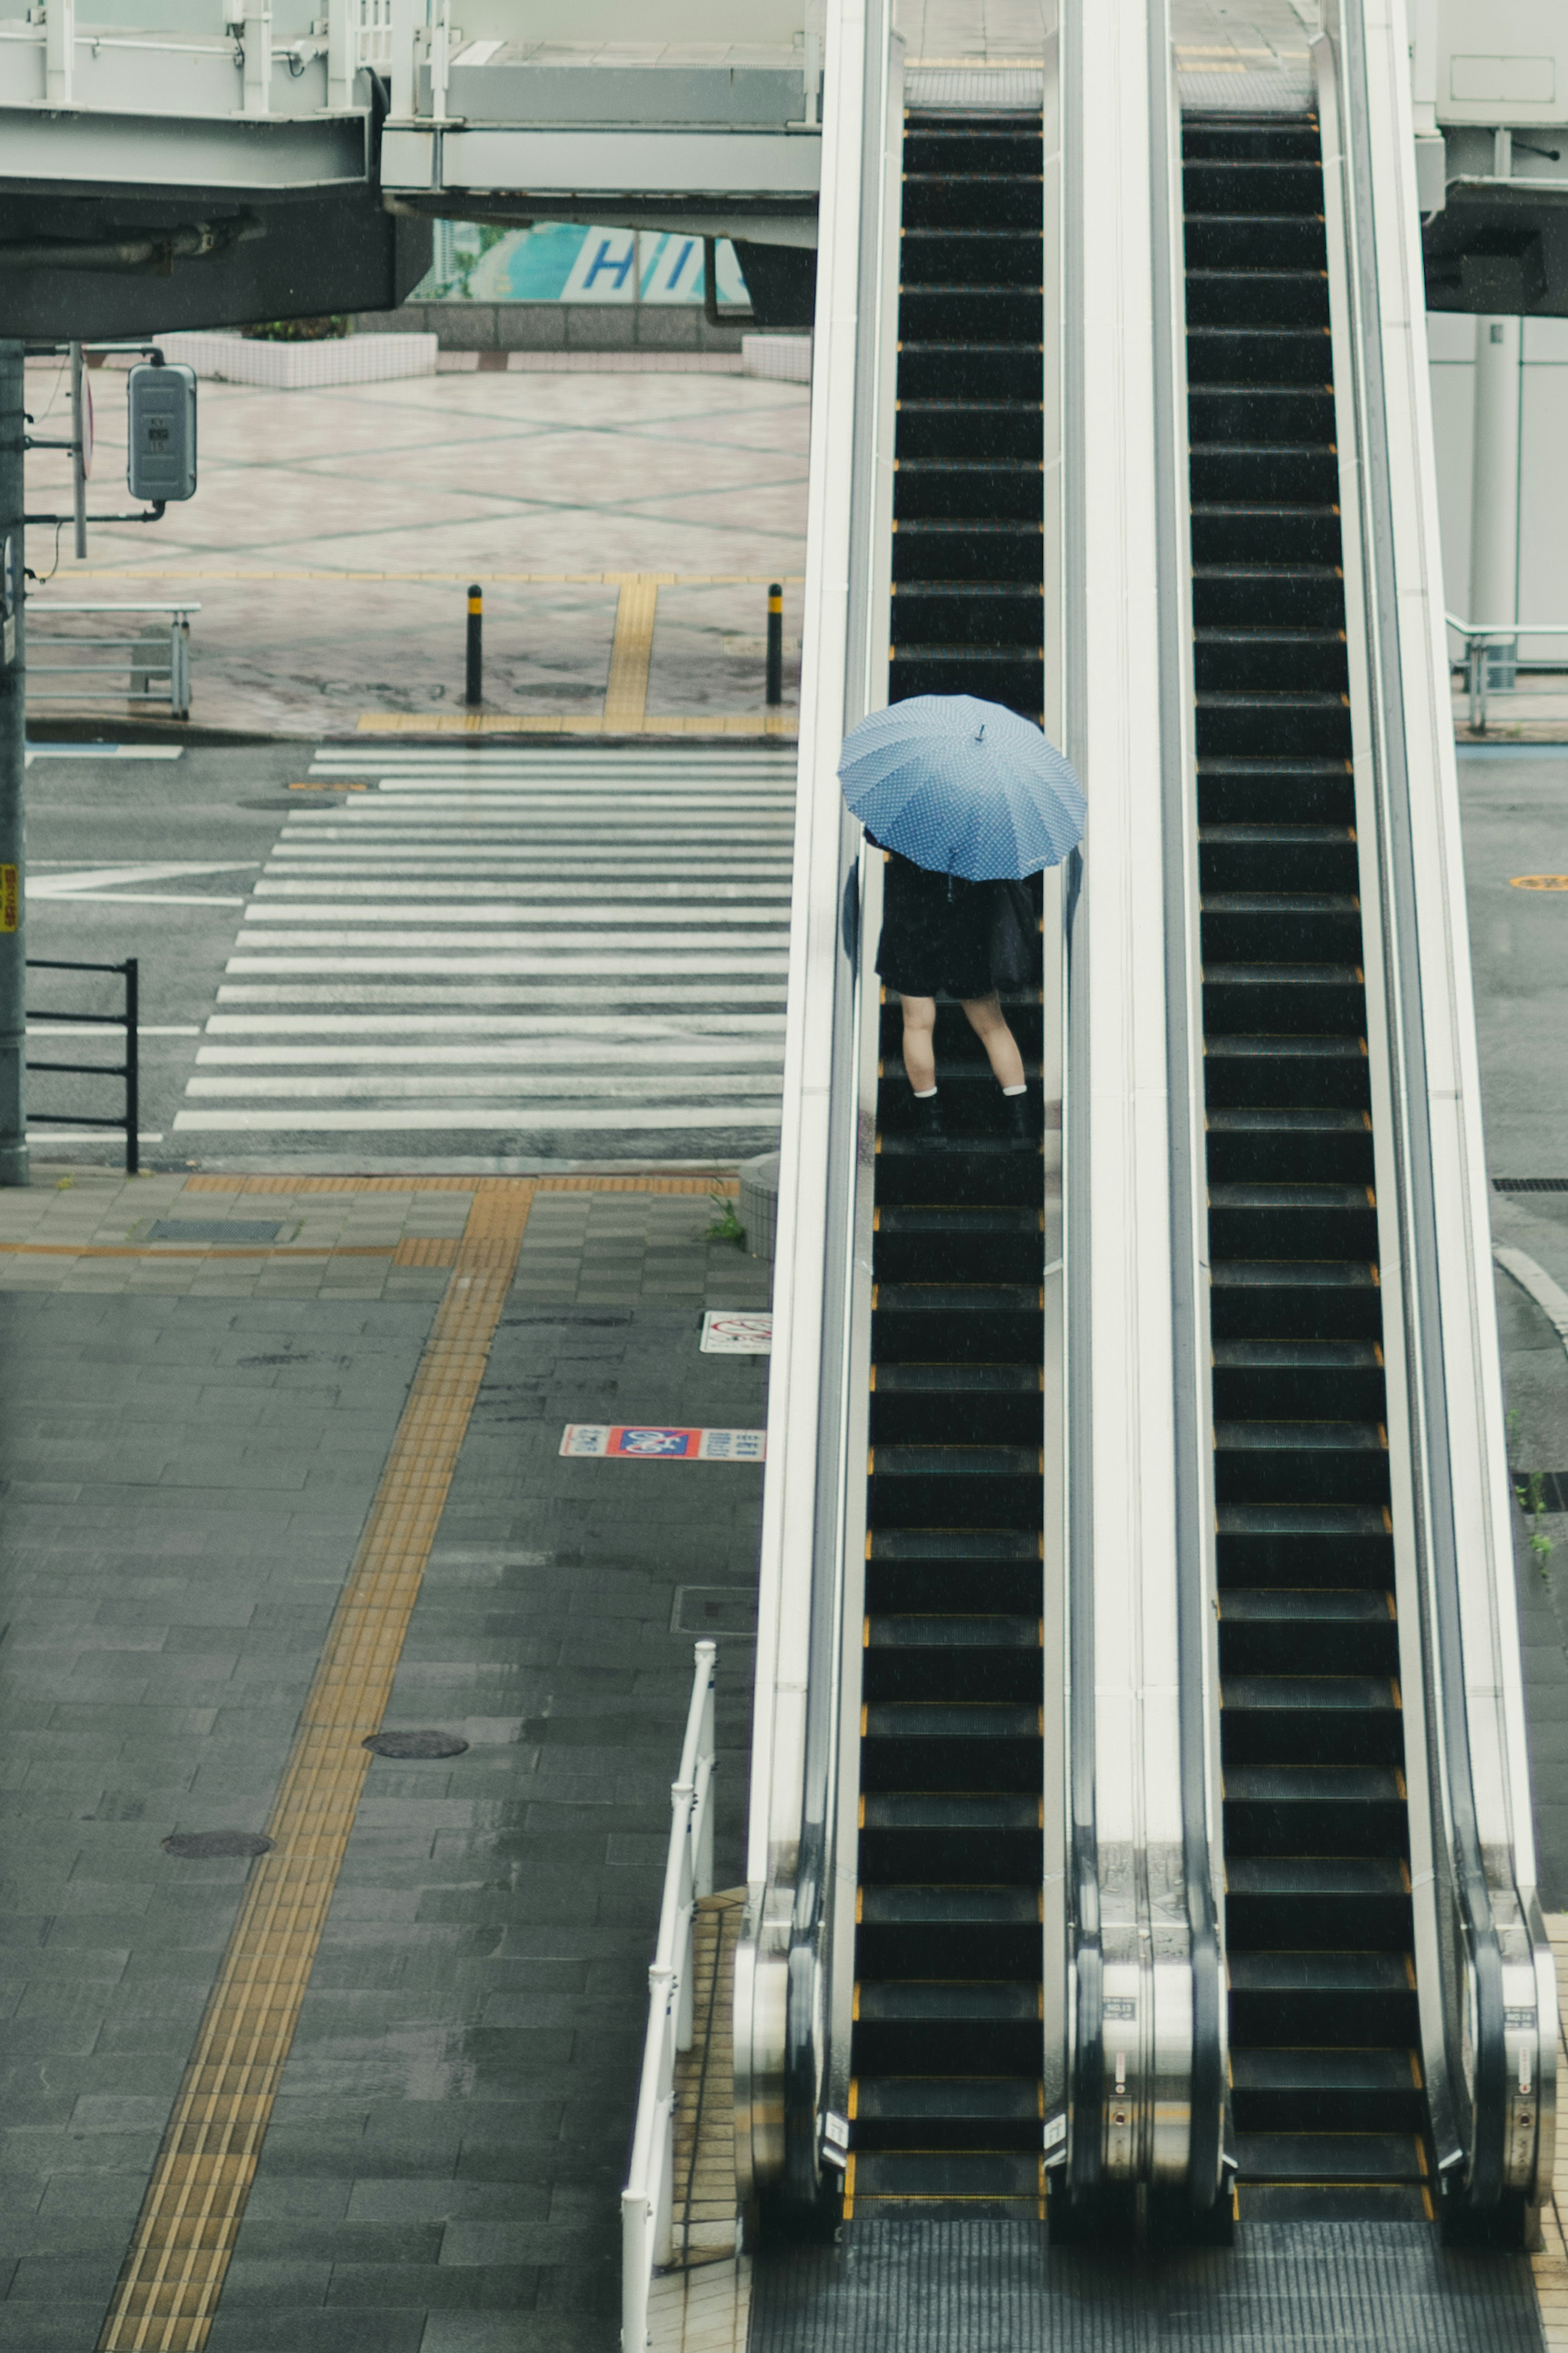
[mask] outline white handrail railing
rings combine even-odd
[[[672,1822],[655,1956],[648,1973],[649,2014],[628,2178],[622,2194],[623,2251],[622,2353],[644,2353],[648,2341],[649,2290],[654,2273],[671,2258],[674,2171],[674,2075],[677,2052],[690,2048],[693,2033],[692,1925],[696,1901],[712,1889],[715,1644],[702,1641],[695,1646],[695,1676],[678,1778],[671,1787]]]
[[[1492,649],[1515,646],[1522,637],[1568,637],[1568,624],[1527,623],[1514,620],[1482,625],[1446,613],[1445,625],[1465,640],[1461,665],[1466,674],[1471,730],[1480,734],[1486,732],[1489,691],[1497,691],[1490,677],[1491,665],[1489,656]],[[1558,665],[1514,660],[1513,669],[1555,669]]]

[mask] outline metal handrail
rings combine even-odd
[[[145,638],[129,639],[122,637],[69,636],[53,641],[58,650],[82,646],[97,652],[110,648],[123,651],[123,661],[40,663],[28,659],[27,683],[44,676],[79,677],[129,675],[129,682],[122,690],[107,687],[46,690],[33,700],[62,701],[107,700],[116,702],[169,702],[172,717],[188,719],[191,701],[189,616],[203,609],[200,602],[191,600],[121,602],[95,600],[46,601],[29,599],[29,633],[43,620],[60,615],[151,615],[169,617],[169,650],[166,661],[154,653]],[[153,689],[151,680],[166,676],[169,681],[167,692]]]
[[[26,1019],[121,1029],[126,1036],[123,1064],[80,1064],[27,1060],[25,1068],[30,1071],[121,1078],[125,1083],[125,1105],[121,1118],[27,1112],[28,1125],[123,1129],[125,1140],[125,1173],[139,1175],[139,959],[132,958],[120,965],[27,957],[26,968],[112,974],[124,978],[125,1004],[121,1015],[101,1015],[49,1008],[28,1009]]]
[[[678,1778],[669,1790],[672,1819],[654,1960],[648,1970],[649,2012],[628,2175],[622,2195],[622,2353],[644,2353],[650,2341],[648,2324],[650,2289],[655,2272],[669,2265],[673,2253],[674,2136],[674,2075],[677,2054],[691,2047],[694,2033],[692,1927],[697,1901],[712,1893],[716,1645],[708,1640],[694,1646],[695,1672]]]
[[[1458,666],[1466,672],[1470,729],[1477,733],[1486,733],[1488,698],[1491,686],[1487,651],[1490,646],[1515,644],[1523,637],[1568,637],[1568,624],[1542,624],[1515,620],[1485,624],[1474,623],[1445,612],[1446,626],[1465,640],[1465,651]],[[1559,670],[1561,664],[1521,661],[1515,658],[1514,670]]]

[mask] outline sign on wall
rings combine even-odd
[[[704,294],[703,241],[700,237],[541,222],[529,228],[502,228],[491,225],[438,222],[432,267],[409,299],[418,301],[540,301],[670,304],[701,303]],[[723,305],[742,306],[749,297],[731,244],[720,239],[715,256],[719,301]]]

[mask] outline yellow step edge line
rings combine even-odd
[[[510,1282],[535,1187],[529,1179],[479,1191],[310,1687],[267,1827],[275,1849],[255,1863],[176,2100],[99,2344],[100,2353],[193,2353],[206,2343],[369,1766],[363,1742],[378,1729]]]

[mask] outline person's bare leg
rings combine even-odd
[[[911,1088],[917,1095],[927,1095],[937,1086],[934,1050],[935,999],[929,997],[904,996],[901,999],[903,1020],[903,1060]]]
[[[995,993],[983,999],[963,1001],[963,1012],[982,1043],[996,1082],[1005,1091],[1021,1089],[1026,1084],[1021,1052],[1003,1014]],[[906,1062],[908,1066],[908,1039],[906,1031]]]

